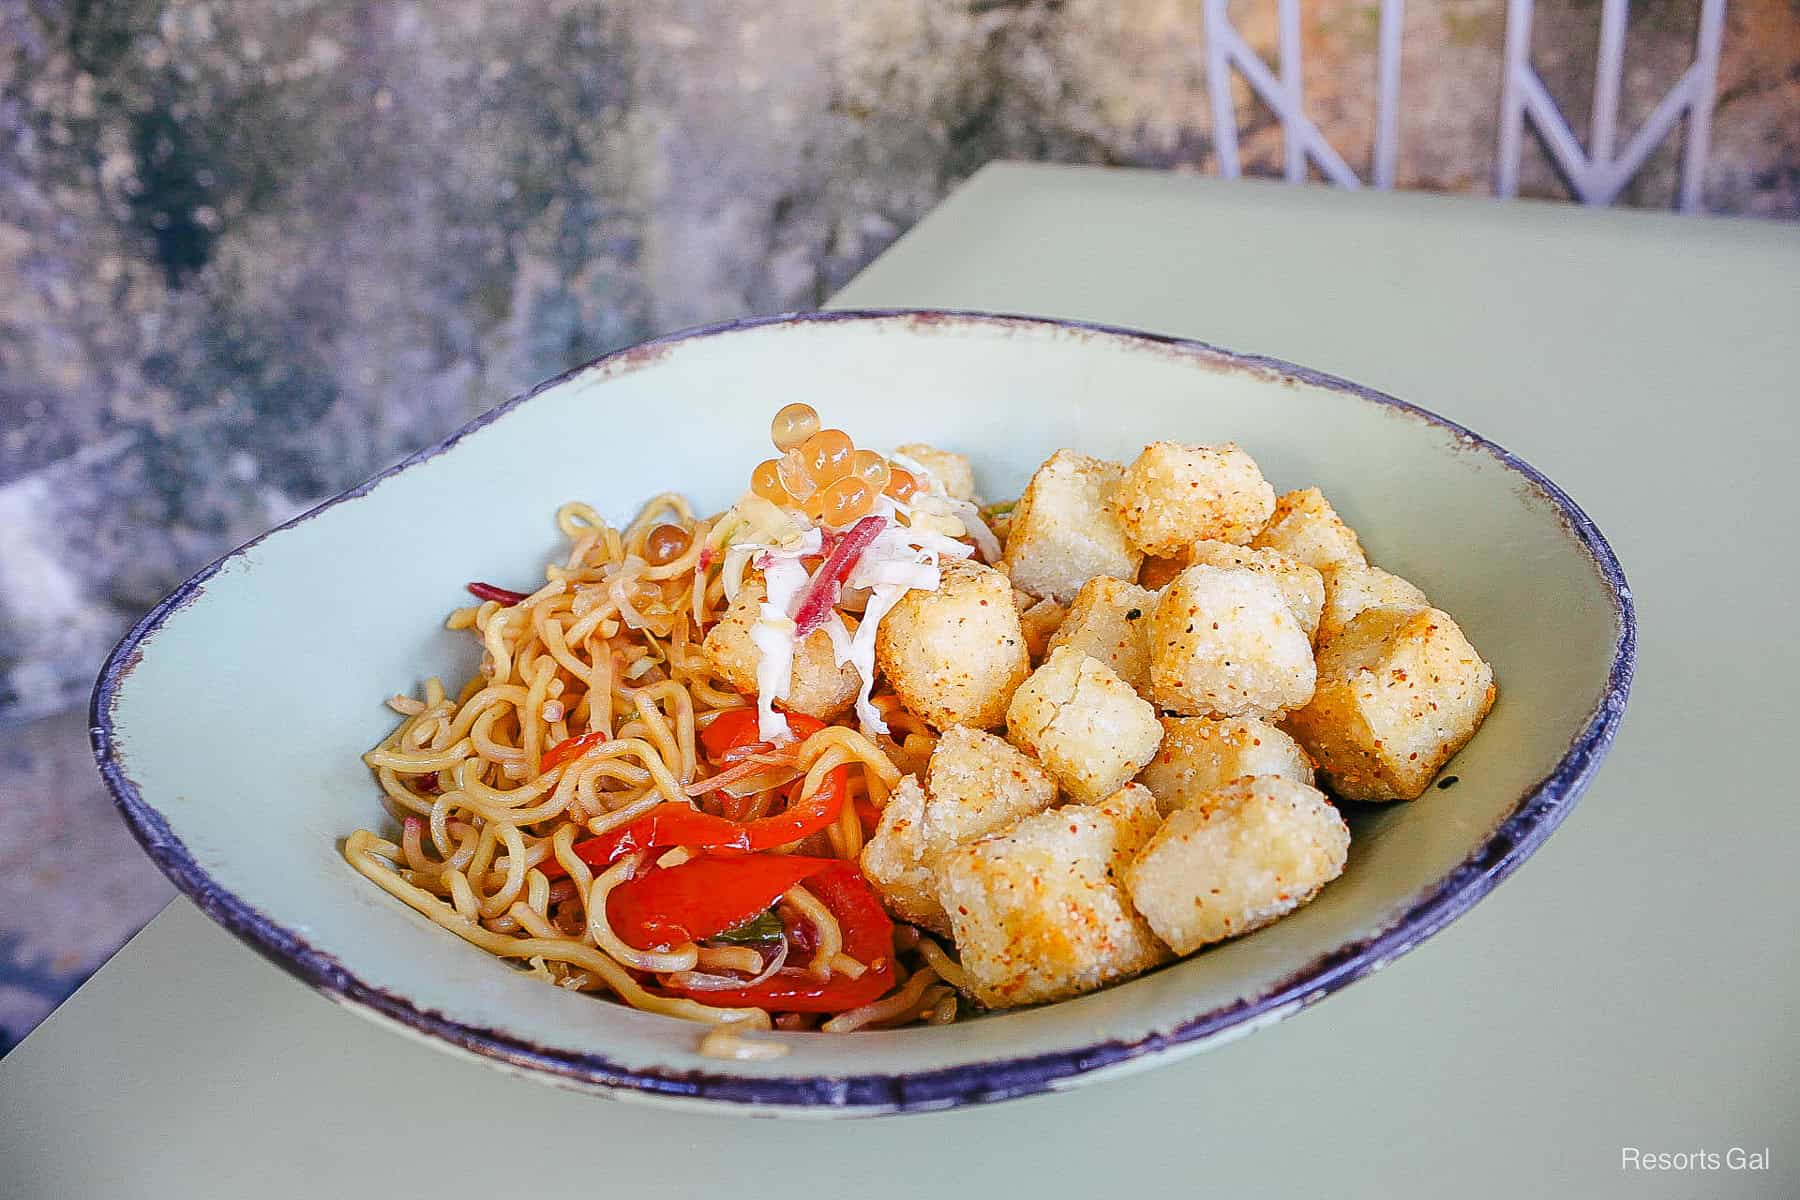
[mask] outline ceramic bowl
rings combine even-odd
[[[1520,864],[1565,817],[1605,752],[1623,712],[1633,659],[1632,604],[1617,562],[1598,530],[1557,486],[1502,448],[1429,412],[1312,371],[1185,341],[1063,322],[942,312],[834,313],[734,323],[656,340],[580,368],[486,414],[452,437],[205,568],[142,620],[112,654],[94,695],[93,738],[100,767],[141,843],[188,897],[247,944],[336,1002],[431,1044],[576,1087],[672,1104],[789,1115],[869,1114],[939,1108],[1054,1090],[1168,1061],[1279,1020],[1388,962],[1453,920]],[[922,439],[969,453],[988,497],[1016,496],[1036,465],[1059,446],[1127,460],[1149,439],[1242,443],[1279,489],[1319,484],[1363,537],[1372,560],[1420,584],[1495,665],[1501,696],[1481,732],[1416,803],[1354,808],[1348,870],[1313,903],[1272,927],[1076,1001],[931,1027],[851,1035],[775,1034],[790,1051],[772,1062],[727,1063],[697,1055],[698,1026],[542,985],[435,927],[353,874],[339,852],[347,833],[385,817],[359,756],[392,728],[383,700],[433,674],[459,680],[476,665],[473,640],[440,628],[469,578],[532,579],[559,542],[550,514],[577,497],[622,523],[648,495],[678,487],[707,512],[730,504],[766,448],[769,415],[799,399],[874,447]]]

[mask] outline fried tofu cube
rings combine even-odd
[[[1367,561],[1356,532],[1345,524],[1317,487],[1287,492],[1277,499],[1273,514],[1267,524],[1250,542],[1251,546],[1279,550],[1317,569],[1322,569],[1329,564],[1347,562],[1362,563]]]
[[[1048,651],[1052,639],[1063,623],[1070,608],[1049,598],[1038,599],[1021,590],[1015,589],[1015,603],[1019,606],[1021,622],[1030,658],[1034,663],[1041,660]]]
[[[1207,539],[1239,544],[1247,543],[1266,524],[1275,508],[1275,493],[1250,455],[1233,443],[1209,446],[1162,441],[1150,443],[1124,472],[1115,500],[1122,524],[1133,545],[1147,554],[1172,556],[1197,540]]]
[[[860,685],[859,675],[851,664],[838,665],[827,633],[819,629],[800,640],[795,649],[788,695],[778,705],[786,711],[801,713],[827,722],[836,719],[852,707]],[[761,578],[747,578],[720,620],[706,635],[700,649],[714,672],[740,694],[753,697],[758,691],[757,672],[759,653],[750,636],[766,594]]]
[[[955,846],[993,832],[1050,807],[1056,796],[1055,783],[1041,765],[1000,738],[964,726],[946,730],[930,758],[923,790],[912,776],[905,777],[883,810],[879,826],[860,858],[864,873],[898,918],[948,934],[950,925],[936,898],[936,865],[944,853]]]
[[[1239,546],[1217,541],[1198,541],[1189,550],[1190,563],[1203,563],[1223,567],[1241,567],[1266,576],[1277,584],[1302,628],[1310,640],[1316,637],[1325,600],[1324,584],[1319,570],[1285,553],[1274,549]]]
[[[1070,603],[1086,580],[1101,575],[1124,579],[1135,578],[1142,555],[1128,540],[1113,505],[1124,467],[1063,448],[1051,456],[1033,476],[1014,509],[1004,557],[1014,584],[1035,595]]]
[[[1324,885],[1343,873],[1351,835],[1340,814],[1317,789],[1281,776],[1254,776],[1231,783],[1172,812],[1135,858],[1124,876],[1134,906],[1161,939],[1178,955],[1265,926],[1311,900]]]
[[[1154,754],[1162,736],[1155,709],[1103,663],[1070,647],[1054,649],[1044,663],[1018,688],[1007,711],[1007,737],[1014,744],[1034,755],[1074,799],[1090,802],[1102,799],[1129,782]]]
[[[1031,671],[1025,638],[1007,576],[989,567],[967,560],[943,564],[940,585],[935,591],[914,590],[906,593],[881,621],[876,640],[877,665],[905,707],[941,731],[960,724],[980,729],[1000,726],[1013,692]]]
[[[1116,879],[1122,879],[1125,871],[1138,852],[1162,824],[1163,814],[1155,797],[1147,787],[1135,782],[1125,786],[1091,807],[1114,820],[1115,837],[1114,851],[1109,863]]]
[[[1147,689],[1149,672],[1149,619],[1157,601],[1155,593],[1137,585],[1101,575],[1087,581],[1079,591],[1064,620],[1048,644],[1049,651],[1065,645],[1102,662],[1140,694]]]
[[[1353,618],[1369,608],[1382,606],[1425,607],[1430,605],[1426,595],[1409,581],[1378,568],[1364,564],[1347,562],[1329,565],[1321,571],[1325,597],[1316,641],[1322,644],[1339,633]]]
[[[1427,607],[1376,607],[1359,614],[1321,649],[1318,660],[1319,686],[1310,703],[1288,717],[1285,727],[1317,762],[1327,782],[1342,797],[1359,800],[1411,800],[1422,794],[1442,766],[1470,740],[1488,713],[1497,694],[1492,671],[1447,612]]]
[[[1132,907],[1111,868],[1123,845],[1138,837],[1138,826],[1127,814],[1128,801],[1109,812],[1104,806],[1068,805],[1025,818],[1007,830],[952,849],[941,861],[939,895],[975,999],[992,1009],[1059,1000],[1088,992],[1166,961],[1170,954]]]
[[[896,448],[896,453],[925,468],[944,488],[949,495],[958,499],[973,502],[978,500],[972,463],[967,457],[961,454],[936,448],[926,443],[910,443]]]
[[[1160,719],[1165,733],[1157,753],[1135,781],[1154,794],[1160,811],[1165,814],[1237,779],[1254,775],[1278,775],[1311,786],[1315,775],[1310,761],[1295,739],[1271,724],[1249,717],[1164,717]]]
[[[1164,709],[1186,715],[1254,716],[1265,720],[1305,704],[1313,695],[1315,668],[1311,644],[1278,585],[1266,575],[1244,568],[1197,564],[1187,569],[1165,589],[1152,617],[1150,698]]]
[[[938,902],[934,855],[928,859],[924,846],[925,794],[915,775],[903,776],[883,807],[877,829],[864,846],[859,861],[864,874],[895,918],[942,933],[948,933],[948,923]]]
[[[926,846],[939,852],[999,829],[1020,818],[1045,810],[1056,800],[1056,783],[1040,763],[997,736],[963,726],[944,731],[932,755],[927,773]]]

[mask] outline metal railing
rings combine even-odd
[[[1588,140],[1585,149],[1531,62],[1530,47],[1534,0],[1508,0],[1494,192],[1503,197],[1517,194],[1526,123],[1530,123],[1575,199],[1586,204],[1611,204],[1678,125],[1687,124],[1676,203],[1682,211],[1700,208],[1725,11],[1725,0],[1701,0],[1695,59],[1620,151],[1616,146],[1629,0],[1603,0],[1598,55]],[[1204,0],[1203,14],[1215,148],[1222,176],[1237,177],[1241,172],[1237,124],[1231,85],[1234,70],[1278,118],[1284,133],[1284,176],[1292,182],[1306,178],[1309,162],[1331,183],[1358,188],[1365,182],[1326,139],[1306,112],[1299,0],[1278,0],[1277,65],[1273,71],[1233,25],[1224,0]],[[1368,183],[1381,190],[1393,187],[1398,146],[1398,114],[1401,101],[1401,32],[1405,0],[1381,0],[1379,11],[1376,120]]]

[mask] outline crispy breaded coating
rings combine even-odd
[[[1052,651],[1046,661],[1017,689],[1007,712],[1007,739],[1035,756],[1076,800],[1093,801],[1106,797],[1127,783],[1154,754],[1163,733],[1153,708],[1102,662],[1065,646]]]
[[[1054,781],[1041,765],[996,736],[962,726],[945,731],[931,756],[923,792],[914,780],[904,797],[897,791],[884,809],[878,830],[864,848],[861,862],[865,874],[898,918],[948,934],[950,927],[936,896],[936,867],[943,854],[955,846],[1006,827],[1021,818],[1048,809],[1057,796]]]
[[[1275,493],[1250,455],[1232,442],[1210,447],[1159,440],[1148,445],[1124,472],[1115,501],[1126,534],[1141,552],[1162,556],[1175,555],[1199,539],[1244,544],[1265,525],[1275,508]]]
[[[1469,741],[1489,712],[1496,696],[1493,672],[1448,614],[1429,607],[1378,607],[1364,610],[1322,647],[1318,660],[1318,688],[1309,704],[1289,716],[1284,726],[1315,759],[1323,776],[1340,796],[1360,800],[1414,799],[1421,795],[1442,766]]]
[[[1013,584],[1033,594],[1066,603],[1072,600],[1084,582],[1098,574],[1124,579],[1135,578],[1142,555],[1128,540],[1113,504],[1124,467],[1063,448],[1046,460],[1035,473],[1014,509],[1004,555]]]
[[[1108,864],[1116,879],[1122,879],[1125,871],[1138,852],[1161,825],[1163,816],[1155,797],[1146,786],[1134,782],[1125,786],[1092,806],[1113,820],[1115,832],[1114,851]]]
[[[1031,671],[1027,648],[1011,585],[1004,574],[973,561],[945,562],[937,591],[909,591],[882,620],[876,638],[876,663],[904,705],[936,729],[959,725],[988,729],[1001,725],[1014,690]]]
[[[996,735],[964,727],[956,727],[944,732],[931,758],[927,775],[926,846],[939,851],[994,831],[1015,820],[1048,808],[1056,798],[1056,785],[1051,775],[1041,764]]]
[[[1049,639],[1049,651],[1065,645],[1104,663],[1136,691],[1143,693],[1148,687],[1150,650],[1148,630],[1157,598],[1155,593],[1135,584],[1100,575],[1084,583],[1054,636]]]
[[[1339,632],[1357,615],[1369,608],[1384,606],[1419,607],[1430,606],[1425,593],[1408,581],[1379,568],[1359,563],[1347,562],[1328,565],[1321,571],[1325,595],[1317,638],[1321,645]]]
[[[925,443],[909,443],[897,447],[896,452],[926,468],[943,486],[950,496],[967,501],[979,502],[972,463],[967,457],[959,453],[939,449]]]
[[[1139,837],[1141,802],[1129,799],[1113,807],[1073,804],[1025,818],[1006,830],[950,850],[941,861],[939,898],[951,922],[961,962],[977,1000],[993,1009],[1062,999],[1093,990],[1168,960],[1169,952],[1134,911],[1110,866],[1125,844]]]
[[[852,665],[837,666],[829,637],[820,629],[796,643],[789,694],[778,706],[829,722],[851,709],[859,688],[860,678]],[[713,670],[741,695],[754,696],[758,690],[757,673],[758,651],[749,634],[766,594],[761,578],[746,578],[736,598],[702,642],[702,653]]]
[[[1204,563],[1222,567],[1241,567],[1266,576],[1277,584],[1308,639],[1315,640],[1325,599],[1325,590],[1320,571],[1283,552],[1274,549],[1239,546],[1217,541],[1198,541],[1189,549],[1190,564]]]
[[[1245,568],[1197,564],[1188,568],[1164,590],[1151,621],[1151,699],[1164,709],[1187,715],[1255,716],[1266,719],[1306,703],[1313,693],[1315,669],[1311,644],[1277,584],[1267,576]]]
[[[1310,786],[1315,781],[1311,762],[1294,738],[1272,725],[1250,717],[1161,717],[1164,735],[1157,753],[1135,781],[1149,789],[1164,815],[1238,778],[1254,775],[1279,775]]]
[[[1250,542],[1252,546],[1279,550],[1317,569],[1339,562],[1366,562],[1357,534],[1339,516],[1317,487],[1288,492],[1277,498],[1273,514],[1267,524]]]
[[[1134,906],[1160,938],[1178,954],[1188,954],[1201,947],[1267,925],[1310,900],[1345,868],[1350,832],[1337,811],[1318,790],[1281,776],[1257,776],[1235,781],[1172,812],[1124,872],[1126,885]]]
[[[864,846],[859,862],[863,873],[895,918],[947,934],[950,927],[938,902],[935,868],[936,855],[926,856],[923,827],[926,797],[915,776],[906,774],[890,794],[876,830]]]

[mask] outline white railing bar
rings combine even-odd
[[[1621,151],[1616,151],[1629,0],[1603,0],[1589,147],[1584,151],[1529,60],[1533,0],[1508,0],[1495,194],[1506,198],[1517,194],[1526,120],[1530,120],[1577,200],[1589,204],[1611,204],[1657,148],[1685,118],[1687,130],[1676,206],[1683,210],[1697,209],[1702,201],[1726,0],[1702,0],[1695,58]]]
[[[1298,138],[1302,150],[1310,155],[1330,181],[1340,186],[1353,189],[1361,186],[1361,181],[1305,114],[1278,112],[1289,136]],[[1277,108],[1283,103],[1283,88],[1264,61],[1249,46],[1232,25],[1224,24],[1217,31],[1216,41],[1221,44],[1228,63],[1242,72],[1252,88]]]
[[[1501,197],[1511,197],[1517,194],[1521,158],[1525,99],[1521,75],[1529,57],[1531,25],[1534,8],[1533,0],[1508,0],[1504,40],[1499,141],[1495,193]]]
[[[1213,119],[1214,145],[1220,176],[1233,180],[1240,175],[1239,153],[1228,56],[1224,31],[1230,27],[1225,12],[1225,0],[1206,0],[1203,9],[1203,27],[1205,36],[1208,83]]]
[[[1692,110],[1701,73],[1701,64],[1697,62],[1690,66],[1677,83],[1657,105],[1617,159],[1609,163],[1598,164],[1596,202],[1610,204],[1685,114]]]
[[[1610,162],[1614,155],[1629,0],[1605,0],[1602,13],[1595,88],[1592,107],[1588,158],[1597,165]]]
[[[1583,146],[1530,60],[1535,0],[1508,0],[1495,193],[1506,198],[1517,194],[1528,122],[1576,199],[1585,204],[1610,204],[1684,119],[1687,124],[1677,205],[1692,210],[1701,203],[1726,0],[1702,0],[1696,57],[1620,152],[1618,142],[1630,0],[1603,0],[1587,147]],[[1305,112],[1303,25],[1299,0],[1277,0],[1277,62],[1273,67],[1250,47],[1228,16],[1227,0],[1203,0],[1208,80],[1213,110],[1214,142],[1221,175],[1233,179],[1242,173],[1231,76],[1234,69],[1242,74],[1252,93],[1272,110],[1283,128],[1283,173],[1290,182],[1304,181],[1310,161],[1334,184],[1354,189],[1363,183]],[[1404,0],[1380,0],[1376,120],[1370,178],[1378,188],[1392,188],[1396,173]]]
[[[1694,84],[1694,98],[1689,114],[1678,203],[1680,210],[1689,211],[1699,207],[1703,196],[1704,174],[1709,150],[1710,130],[1716,91],[1716,71],[1720,53],[1726,0],[1705,0],[1701,13]]]
[[[1310,119],[1302,116],[1297,122],[1307,150],[1330,182],[1350,190],[1360,189],[1362,181],[1326,139]]]
[[[1398,135],[1398,110],[1404,0],[1381,0],[1379,32],[1377,121],[1373,159],[1373,184],[1380,189],[1391,189],[1395,181]]]
[[[1549,95],[1536,71],[1526,65],[1519,73],[1518,84],[1523,94],[1525,110],[1529,113],[1578,199],[1588,203],[1592,177],[1591,166],[1556,103]]]
[[[1285,101],[1281,114],[1284,138],[1285,175],[1289,182],[1301,182],[1305,179],[1307,162],[1304,143],[1294,127],[1294,118],[1303,114],[1304,94],[1299,5],[1298,0],[1278,0],[1278,50],[1281,92]]]

